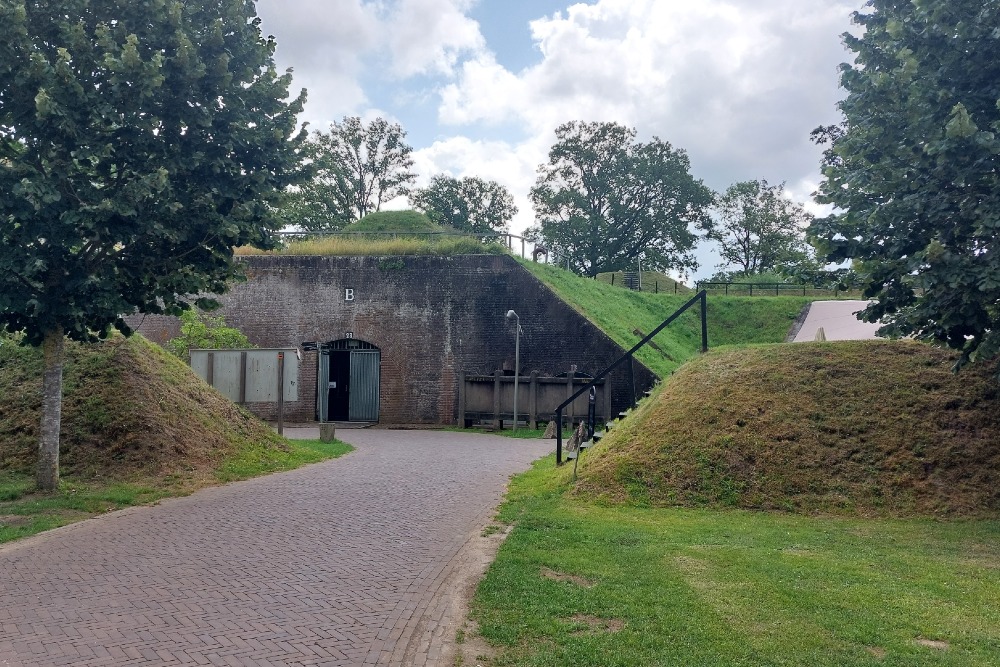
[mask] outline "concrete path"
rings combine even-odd
[[[449,583],[458,556],[491,518],[509,477],[552,449],[552,442],[433,431],[371,430],[337,431],[358,450],[342,458],[286,473],[210,489],[151,507],[134,508],[73,525],[0,548],[0,666],[195,665],[436,665],[449,608],[436,602]]]
[[[814,341],[818,329],[822,326],[827,341],[846,340],[863,340],[876,338],[876,332],[882,325],[863,322],[857,319],[855,313],[867,307],[867,301],[852,300],[846,301],[814,301],[802,326],[794,338],[794,342]]]

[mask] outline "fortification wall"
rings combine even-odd
[[[564,373],[575,363],[579,372],[597,373],[621,355],[624,350],[564,302],[511,257],[486,255],[447,257],[362,257],[264,256],[243,258],[248,281],[237,284],[220,299],[226,323],[242,330],[259,347],[299,347],[305,341],[329,342],[351,336],[381,348],[381,424],[454,424],[457,416],[458,380],[461,373],[488,374],[498,369],[514,370],[515,328],[503,317],[510,308],[518,313],[523,331],[520,346],[522,376],[536,370],[543,375]],[[300,366],[299,400],[286,405],[286,420],[308,421],[315,418],[317,354],[305,353]],[[176,322],[168,318],[146,318],[139,330],[159,343],[176,332]],[[613,410],[627,407],[631,385],[625,369],[611,377]],[[655,376],[638,361],[633,368],[638,392],[651,385]],[[250,406],[258,415],[273,417],[266,406]]]

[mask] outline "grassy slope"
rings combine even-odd
[[[695,291],[691,288],[674,280],[665,274],[654,271],[642,271],[641,291],[659,294],[675,293],[693,295]],[[595,280],[620,287],[624,285],[624,271],[599,273]]]
[[[86,477],[117,475],[159,475],[209,468],[237,449],[259,445],[280,450],[288,447],[270,428],[194,378],[188,366],[139,336],[128,339],[118,338],[99,345],[68,344],[64,384],[61,462],[64,474]],[[0,469],[26,470],[34,461],[39,423],[41,359],[37,350],[4,344],[0,351],[0,436],[5,445],[0,456]]]
[[[37,350],[19,347],[5,340],[0,347],[0,543],[106,511],[189,492],[205,486],[292,468],[345,453],[351,449],[342,443],[297,443],[280,438],[267,425],[236,406],[196,378],[185,364],[138,336],[126,340],[119,338],[97,345],[67,344],[61,440],[61,470],[63,478],[59,494],[33,494],[31,472],[35,460],[40,416],[40,355]]]
[[[690,362],[637,414],[586,457],[581,474],[581,489],[594,496],[640,504],[718,505],[751,508],[902,514],[993,515],[1000,511],[1000,415],[997,408],[1000,392],[987,367],[970,367],[957,376],[950,371],[953,360],[948,353],[912,342],[869,341],[755,347],[713,354]]]
[[[618,343],[627,349],[631,347],[690,299],[691,295],[655,294],[635,292],[602,282],[583,278],[559,268],[529,261],[521,261],[522,265],[551,288],[571,306],[586,316]],[[799,297],[736,297],[710,296],[708,300],[709,347],[739,344],[770,343],[783,341],[796,317],[811,299]],[[639,359],[661,377],[665,377],[697,353],[700,347],[700,323],[696,305],[652,340],[659,349],[647,346],[636,354]]]

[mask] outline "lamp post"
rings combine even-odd
[[[519,322],[519,317],[513,309],[507,311],[506,318],[508,321],[516,323],[515,360],[514,392],[513,399],[513,430],[516,430],[518,413],[518,393],[519,371],[519,341],[521,330]]]

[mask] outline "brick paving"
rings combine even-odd
[[[510,475],[551,450],[551,442],[428,431],[340,430],[338,435],[358,450],[340,459],[281,474],[210,489],[154,506],[128,509],[0,547],[0,667],[148,665],[433,665],[441,652],[442,629],[449,605],[439,602],[463,547],[489,520]]]

